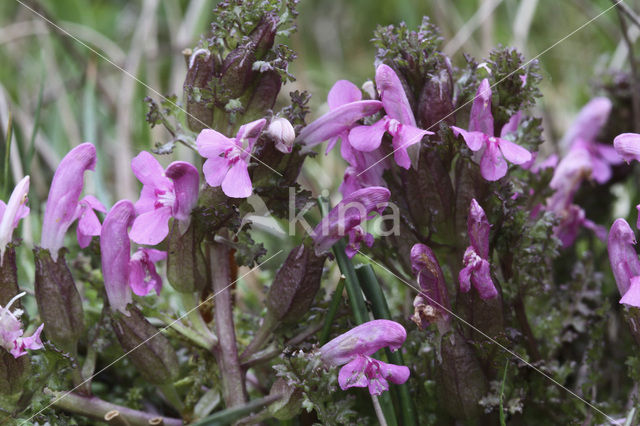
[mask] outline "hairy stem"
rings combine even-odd
[[[117,411],[124,420],[128,422],[131,426],[149,426],[151,420],[162,419],[162,424],[166,426],[178,426],[183,425],[183,421],[179,419],[157,416],[159,415],[144,412],[113,404],[96,397],[91,397],[83,396],[73,393],[56,392],[45,389],[45,393],[55,398],[53,402],[54,406],[68,412],[88,417],[97,420],[104,421],[106,414],[112,411]]]
[[[207,248],[213,291],[215,325],[219,343],[213,350],[219,365],[223,384],[223,394],[227,407],[243,405],[247,400],[244,377],[239,361],[233,315],[231,289],[230,251],[228,246],[214,242],[209,244]]]

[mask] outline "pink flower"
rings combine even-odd
[[[313,230],[312,237],[315,243],[315,253],[320,255],[328,251],[332,246],[346,235],[352,233],[346,253],[352,257],[358,250],[362,241],[367,244],[372,243],[372,238],[364,234],[362,228],[358,229],[360,224],[367,219],[375,212],[381,214],[387,206],[390,193],[388,189],[381,187],[369,187],[352,192],[334,207]]]
[[[83,188],[84,171],[95,169],[96,159],[96,149],[91,143],[84,143],[74,148],[63,158],[54,175],[44,213],[41,247],[49,250],[53,260],[57,259],[58,251],[63,245],[64,237],[70,225],[77,219],[82,216],[84,219],[78,232],[79,244],[84,247],[89,244],[87,238],[91,236],[99,235],[100,230],[92,216],[93,212],[89,214],[87,208],[96,208],[100,209],[101,205],[93,197],[84,199],[82,206],[79,198]]]
[[[17,309],[12,312],[8,310],[14,302],[27,293],[22,292],[11,299],[5,307],[0,307],[0,346],[9,351],[16,359],[28,353],[25,350],[30,349],[34,350],[43,348],[40,335],[44,325],[42,323],[30,337],[22,337],[23,334],[22,325],[19,319],[22,313],[21,309]]]
[[[248,198],[252,193],[252,185],[248,171],[248,166],[251,151],[263,128],[266,123],[266,119],[260,119],[241,126],[235,138],[231,139],[213,129],[204,129],[198,136],[196,141],[198,152],[207,159],[202,167],[206,181],[210,186],[215,187],[221,186],[226,196],[233,198]]]
[[[640,307],[640,261],[634,247],[636,241],[634,233],[628,224],[624,219],[617,219],[613,224],[610,230],[608,238],[608,249],[611,266],[617,286],[622,297],[620,303],[636,307]]]
[[[469,292],[472,283],[482,299],[488,299],[496,297],[498,293],[492,280],[490,272],[490,264],[488,260],[489,254],[489,237],[490,225],[482,208],[475,199],[472,198],[468,220],[468,233],[471,245],[466,249],[463,260],[464,267],[459,273],[460,290],[463,292]]]
[[[127,314],[126,306],[132,302],[131,289],[136,295],[144,296],[154,289],[158,295],[162,287],[162,281],[155,268],[155,262],[166,258],[166,252],[145,248],[139,248],[137,252],[131,255],[131,246],[127,230],[134,220],[135,212],[133,204],[127,200],[121,200],[114,205],[107,215],[103,224],[100,239],[103,277],[109,303],[112,308]]]
[[[95,197],[91,195],[86,195],[78,204],[76,214],[79,219],[77,229],[77,236],[78,242],[81,248],[86,248],[91,242],[92,237],[95,236],[100,235],[101,225],[95,211],[106,213],[106,209],[102,203]]]
[[[330,151],[340,138],[345,143],[348,139],[349,130],[353,128],[358,121],[379,111],[383,106],[381,102],[376,100],[361,100],[362,94],[359,88],[347,80],[339,80],[334,85],[328,95],[329,112],[314,121],[302,129],[297,139],[305,145],[306,150],[324,141],[329,140],[326,152]]]
[[[389,389],[388,381],[397,384],[402,384],[409,378],[410,372],[407,367],[382,362],[371,357],[378,350],[388,346],[393,351],[397,350],[406,339],[406,330],[399,324],[393,321],[385,320],[373,320],[357,326],[327,343],[319,349],[322,361],[329,367],[344,366],[339,370],[338,381],[341,389],[345,390],[351,387],[368,387],[370,395],[378,395]]]
[[[30,209],[26,205],[30,179],[27,175],[15,187],[9,199],[7,204],[0,200],[0,266],[2,264],[6,247],[11,241],[13,232],[20,220],[28,215]]]
[[[389,133],[392,137],[392,144],[394,151],[394,158],[397,164],[406,169],[410,169],[411,161],[407,151],[408,147],[421,141],[423,137],[434,133],[418,128],[410,105],[401,82],[393,69],[382,63],[376,70],[376,83],[386,114],[382,119],[370,126],[356,126],[349,132],[349,142],[352,148],[359,151],[370,152],[378,149],[385,133]]]
[[[506,175],[508,168],[506,161],[519,165],[529,162],[532,157],[530,152],[516,144],[506,139],[507,135],[516,131],[519,123],[521,113],[515,114],[503,128],[499,137],[494,137],[494,123],[491,111],[491,88],[487,79],[483,79],[479,87],[471,109],[471,113],[468,131],[455,126],[450,126],[456,136],[461,134],[470,150],[481,152],[480,167],[482,176],[489,181],[497,181]]]
[[[189,225],[191,211],[197,202],[199,185],[199,175],[197,169],[187,162],[177,161],[170,164],[165,171],[156,159],[149,153],[144,151],[132,160],[132,168],[136,176],[143,184],[139,200],[134,204],[137,215],[130,232],[131,239],[139,244],[157,245],[169,234],[168,224],[170,217],[177,218],[180,231],[185,232]]]

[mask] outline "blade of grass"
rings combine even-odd
[[[40,86],[36,108],[34,114],[34,118],[32,131],[30,139],[29,146],[27,153],[26,163],[27,167],[31,167],[33,158],[35,154],[35,141],[39,126],[41,109],[42,109],[44,88],[44,69],[43,73]]]
[[[247,416],[263,408],[280,399],[282,395],[273,395],[253,400],[244,405],[223,410],[212,415],[206,418],[193,423],[192,426],[219,426],[231,424],[242,418]]]
[[[335,290],[326,315],[322,330],[320,335],[319,340],[320,345],[324,345],[328,340],[332,323],[335,316],[341,300],[344,289],[344,280],[341,278]]]
[[[500,393],[500,403],[499,407],[500,411],[500,422],[501,426],[506,426],[506,421],[503,407],[504,393],[504,389],[506,381],[507,376],[508,364],[509,362],[508,359],[505,365],[503,376]]]
[[[12,126],[13,121],[11,112],[9,110],[9,115],[8,119],[6,136],[5,139],[5,152],[3,168],[3,173],[2,194],[4,199],[8,198],[9,182],[9,172],[10,156],[12,139],[12,135],[13,131]]]
[[[370,264],[361,265],[356,268],[356,273],[365,295],[367,299],[371,304],[373,314],[376,319],[386,319],[391,320],[391,314],[386,299],[372,267]],[[417,424],[415,407],[411,398],[408,384],[397,385],[398,394],[401,410],[401,424],[410,426]],[[386,350],[387,359],[392,363],[398,365],[404,365],[404,361],[400,351],[393,352],[387,349]]]

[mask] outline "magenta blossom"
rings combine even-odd
[[[6,247],[11,241],[13,232],[20,220],[28,215],[30,209],[26,205],[30,179],[28,175],[18,183],[12,192],[7,204],[0,200],[0,266],[2,264]]]
[[[469,129],[465,130],[455,126],[450,126],[456,136],[461,134],[470,150],[481,153],[480,168],[482,176],[489,181],[497,181],[506,175],[508,168],[506,161],[519,165],[529,162],[532,157],[531,153],[524,148],[510,141],[506,137],[517,130],[521,113],[516,113],[502,129],[499,137],[494,137],[494,122],[491,110],[491,88],[487,79],[483,79],[478,89],[472,105],[469,123]]]
[[[99,222],[93,220],[93,212],[89,213],[88,209],[96,208],[100,209],[101,204],[94,202],[95,198],[86,198],[79,202],[79,198],[83,188],[83,179],[85,170],[94,170],[96,162],[96,149],[91,143],[84,143],[74,148],[63,158],[54,175],[44,213],[41,247],[49,250],[53,260],[57,259],[58,251],[63,245],[64,236],[72,223],[79,218],[85,219],[79,223],[78,237],[80,246],[88,245],[87,238],[100,234]]]
[[[101,225],[95,211],[106,213],[106,209],[102,203],[95,197],[91,195],[87,195],[83,199],[79,201],[76,214],[79,219],[77,229],[77,237],[80,248],[86,248],[91,242],[92,237],[95,236],[100,235]]]
[[[155,262],[166,258],[166,253],[156,250],[144,248],[139,248],[137,252],[131,255],[131,246],[127,230],[134,220],[135,212],[133,204],[127,200],[121,200],[114,205],[106,216],[101,233],[100,240],[104,281],[108,299],[112,309],[120,311],[127,314],[126,306],[132,302],[131,289],[139,296],[147,295],[153,288],[158,295],[162,287],[162,281],[155,268]]]
[[[407,367],[382,362],[371,357],[377,351],[387,346],[393,351],[397,350],[406,339],[406,330],[399,324],[393,321],[385,320],[373,320],[360,325],[337,337],[327,343],[319,349],[322,361],[329,367],[344,366],[339,370],[338,381],[341,389],[345,390],[351,387],[368,387],[370,395],[378,395],[389,389],[388,381],[397,384],[405,383],[411,374]]]
[[[130,232],[130,238],[138,244],[154,245],[160,243],[169,233],[168,220],[172,217],[178,220],[179,229],[184,233],[190,224],[190,212],[197,203],[199,184],[199,175],[197,169],[187,162],[177,161],[170,164],[165,171],[156,159],[147,152],[143,151],[132,160],[132,168],[136,176],[143,184],[139,200],[134,204],[137,215]]]
[[[359,88],[347,80],[339,80],[334,85],[328,95],[329,112],[314,121],[301,130],[297,140],[304,144],[306,150],[328,139],[327,152],[331,150],[338,140],[342,138],[343,144],[348,141],[349,131],[355,126],[358,121],[379,111],[383,107],[382,102],[375,100],[361,100],[362,94]]]
[[[353,256],[358,251],[361,240],[368,244],[372,241],[361,229],[356,229],[361,223],[371,217],[374,212],[381,214],[387,206],[390,193],[388,189],[381,187],[370,187],[355,191],[338,203],[321,222],[317,225],[312,234],[315,244],[315,251],[318,256],[325,253],[337,242],[346,235],[352,233],[347,254]]]
[[[464,267],[459,273],[460,288],[462,292],[469,292],[472,283],[482,299],[488,299],[496,297],[498,293],[490,275],[489,250],[489,237],[490,225],[487,219],[485,212],[475,199],[472,199],[468,219],[468,233],[470,242],[470,246],[466,249],[463,260]]]
[[[443,273],[436,257],[432,250],[427,246],[423,244],[415,244],[412,248],[410,253],[412,270],[416,276],[420,288],[420,292],[415,298],[413,303],[414,307],[414,314],[411,319],[421,328],[426,328],[430,323],[442,320],[447,321],[449,317],[450,305],[448,292]]]
[[[395,161],[400,166],[406,169],[410,169],[411,161],[407,151],[408,147],[421,141],[423,137],[434,133],[418,128],[410,105],[401,82],[393,69],[382,63],[376,70],[376,85],[386,114],[382,119],[370,126],[358,126],[352,129],[349,135],[349,142],[353,148],[360,151],[369,152],[378,149],[385,133],[389,133],[392,137],[392,143]]]
[[[598,134],[607,121],[612,107],[612,103],[609,99],[602,97],[596,97],[590,101],[583,107],[564,137],[563,144],[570,147],[570,152],[577,148],[585,149],[589,155],[589,159],[591,163],[591,178],[600,184],[606,183],[611,177],[612,173],[611,166],[621,164],[623,159],[611,145],[595,142]]]
[[[613,144],[616,151],[623,159],[625,161],[628,163],[634,160],[636,161],[640,161],[640,134],[634,133],[624,133],[615,137]]]
[[[636,241],[634,233],[627,222],[623,219],[617,219],[613,224],[610,230],[608,238],[608,249],[611,266],[618,289],[622,296],[620,303],[640,308],[640,261],[634,247]]]
[[[22,325],[19,319],[23,312],[19,309],[15,309],[12,313],[9,309],[14,302],[26,294],[24,291],[11,299],[5,307],[0,307],[0,346],[9,351],[16,359],[28,353],[25,351],[28,349],[34,350],[44,348],[40,336],[44,324],[41,324],[31,336],[27,337],[22,337],[23,334]]]
[[[213,129],[204,129],[198,136],[196,141],[198,152],[207,159],[202,167],[206,181],[210,186],[215,187],[221,186],[222,190],[229,198],[248,198],[252,193],[252,185],[248,171],[248,166],[252,149],[266,123],[266,119],[260,119],[241,126],[235,138],[229,138]]]

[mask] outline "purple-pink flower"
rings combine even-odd
[[[338,381],[341,389],[345,390],[351,387],[368,387],[370,395],[378,395],[389,389],[389,381],[396,384],[402,384],[409,378],[410,372],[408,367],[385,363],[371,357],[375,352],[387,346],[393,351],[397,350],[406,339],[406,331],[402,325],[390,320],[373,320],[357,326],[327,343],[319,349],[322,361],[329,367],[344,366],[339,370]]]
[[[34,350],[44,348],[40,337],[44,324],[40,325],[30,337],[23,337],[23,333],[22,325],[19,319],[23,312],[19,309],[15,309],[12,313],[10,309],[14,302],[27,293],[22,292],[11,299],[5,307],[0,307],[0,346],[9,351],[16,359],[28,353],[25,351],[28,349]]]
[[[530,152],[524,148],[510,141],[506,137],[517,130],[521,113],[516,113],[502,129],[499,137],[494,136],[494,122],[491,110],[491,88],[487,79],[483,79],[478,89],[472,105],[468,131],[455,126],[451,127],[456,136],[461,135],[470,149],[475,152],[479,152],[481,157],[480,162],[481,175],[488,181],[496,181],[505,176],[508,170],[507,161],[518,165],[527,163],[532,157]]]
[[[640,307],[640,261],[634,247],[636,241],[634,233],[627,222],[623,219],[618,218],[613,224],[609,232],[608,241],[608,252],[612,270],[619,291],[622,297],[620,303],[636,307]]]
[[[328,95],[329,112],[320,117],[302,129],[297,139],[304,144],[306,150],[328,139],[327,152],[331,150],[338,140],[342,138],[343,144],[348,141],[349,131],[363,118],[374,114],[382,108],[382,102],[375,100],[361,100],[362,96],[360,89],[352,83],[346,80],[339,80],[334,85]]]
[[[360,225],[375,212],[381,214],[387,206],[391,191],[383,187],[369,187],[352,192],[335,206],[314,229],[312,234],[315,244],[315,253],[320,255],[328,251],[334,244],[345,236],[349,234],[349,246],[346,252],[351,257],[359,250],[360,244],[363,240],[367,245],[372,244],[372,238],[365,234]]]
[[[132,256],[128,229],[135,219],[135,208],[129,200],[121,200],[114,205],[108,213],[103,224],[100,239],[103,277],[109,303],[112,309],[127,313],[126,307],[132,301],[131,290],[137,295],[142,296],[147,294],[153,289],[159,294],[162,287],[162,281],[155,268],[155,262],[166,258],[166,252],[145,248],[139,248]]]
[[[84,171],[89,170],[94,170],[96,162],[96,149],[91,143],[84,143],[74,148],[63,158],[54,175],[44,213],[41,247],[49,250],[53,260],[57,259],[58,251],[63,245],[64,237],[71,224],[80,217],[84,219],[79,223],[78,236],[79,245],[87,246],[91,236],[95,236],[100,234],[99,222],[94,221],[92,215],[96,215],[90,210],[95,208],[104,211],[104,207],[93,197],[87,197],[79,202],[79,198],[83,188]]]
[[[434,133],[418,128],[414,115],[400,80],[392,68],[382,63],[376,70],[376,85],[386,114],[383,118],[372,125],[354,127],[349,134],[349,143],[355,150],[369,152],[378,149],[385,133],[392,135],[392,143],[395,161],[400,166],[406,169],[410,169],[411,161],[406,148],[421,141],[423,137]]]
[[[12,192],[7,204],[0,200],[0,265],[2,265],[5,250],[7,245],[11,242],[14,229],[18,226],[19,220],[27,216],[30,208],[26,206],[30,180],[29,176],[26,176],[20,180]]]
[[[177,161],[170,164],[165,171],[156,159],[150,153],[143,151],[132,160],[132,168],[136,176],[143,184],[139,200],[135,203],[135,210],[138,215],[134,221],[129,235],[132,240],[139,244],[157,245],[169,234],[168,220],[173,216],[178,222],[179,228],[183,233],[188,228],[190,221],[190,212],[197,203],[199,184],[199,175],[197,169],[189,163],[181,161]]]
[[[241,126],[234,139],[230,138],[212,129],[204,129],[198,136],[196,141],[198,152],[207,159],[203,166],[203,172],[207,183],[213,187],[221,186],[222,190],[229,198],[248,198],[252,193],[252,185],[248,171],[250,156],[254,145],[266,123],[266,119],[260,119]]]
[[[487,219],[485,212],[475,199],[472,199],[468,219],[468,233],[470,242],[470,246],[466,249],[463,260],[464,267],[459,273],[460,290],[463,292],[468,292],[473,284],[482,299],[488,299],[496,297],[498,293],[491,277],[489,259],[489,237],[490,225]]]

